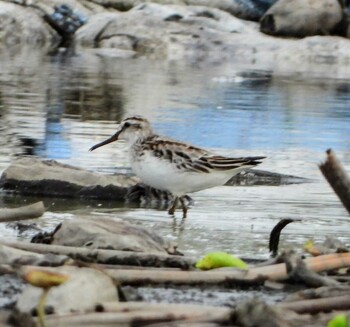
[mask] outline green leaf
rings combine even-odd
[[[195,267],[199,269],[206,270],[224,267],[233,267],[241,269],[247,269],[248,267],[246,263],[240,259],[225,252],[211,252],[213,253],[209,253],[196,263]]]
[[[347,318],[345,314],[338,314],[332,319],[328,322],[327,327],[347,327]]]

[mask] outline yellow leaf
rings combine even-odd
[[[322,254],[321,250],[316,246],[312,240],[308,240],[304,245],[304,250],[314,256],[318,256]]]
[[[199,269],[206,270],[218,268],[223,267],[233,267],[243,269],[247,269],[248,267],[246,263],[240,259],[227,253],[223,252],[211,252],[213,253],[209,253],[203,258],[196,263],[195,267]]]
[[[55,272],[51,272],[42,270],[32,270],[28,272],[22,277],[27,281],[27,282],[34,286],[44,288],[49,288],[53,286],[57,286],[67,281],[70,278],[66,275]]]

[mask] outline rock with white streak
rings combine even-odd
[[[68,280],[61,285],[51,288],[45,302],[45,308],[51,308],[47,311],[57,314],[66,314],[74,312],[83,312],[87,310],[93,310],[96,304],[107,301],[118,301],[118,295],[116,287],[111,278],[101,271],[89,268],[81,268],[70,266],[62,266],[49,271],[51,271],[68,276]],[[41,288],[36,287],[29,285],[19,297],[15,308],[20,312],[25,313],[34,313],[39,299],[43,291]]]

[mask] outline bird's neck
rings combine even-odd
[[[130,147],[135,146],[133,145],[141,144],[145,142],[147,142],[148,139],[152,139],[155,135],[151,130],[147,131],[141,131],[140,133],[136,133],[129,137],[127,141]]]

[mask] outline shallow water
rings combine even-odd
[[[305,73],[302,77],[294,74],[283,75],[236,64],[222,65],[186,65],[178,63],[160,63],[143,60],[124,60],[91,55],[43,57],[20,54],[12,57],[4,57],[0,69],[0,173],[8,166],[13,158],[22,155],[34,155],[105,173],[129,171],[126,146],[120,141],[90,154],[88,148],[115,132],[117,121],[130,114],[141,114],[149,118],[158,132],[230,155],[264,155],[268,158],[258,167],[264,170],[310,178],[312,183],[281,186],[237,187],[219,187],[191,194],[195,202],[181,231],[180,211],[175,222],[167,215],[166,211],[146,208],[128,208],[122,204],[46,199],[45,203],[48,209],[44,216],[36,221],[41,228],[50,229],[59,221],[87,213],[117,217],[141,223],[178,242],[182,251],[193,254],[204,253],[210,250],[222,250],[247,256],[268,257],[267,243],[270,230],[281,218],[297,218],[302,220],[289,225],[282,233],[281,247],[292,245],[301,248],[303,243],[310,238],[322,241],[326,235],[336,236],[349,244],[349,216],[321,175],[317,166],[325,157],[324,151],[332,147],[350,172],[350,79]],[[2,194],[0,205],[8,206],[37,200]],[[10,239],[18,237],[18,232],[3,223],[0,227],[0,237]],[[28,233],[19,237],[29,237],[32,233]]]

